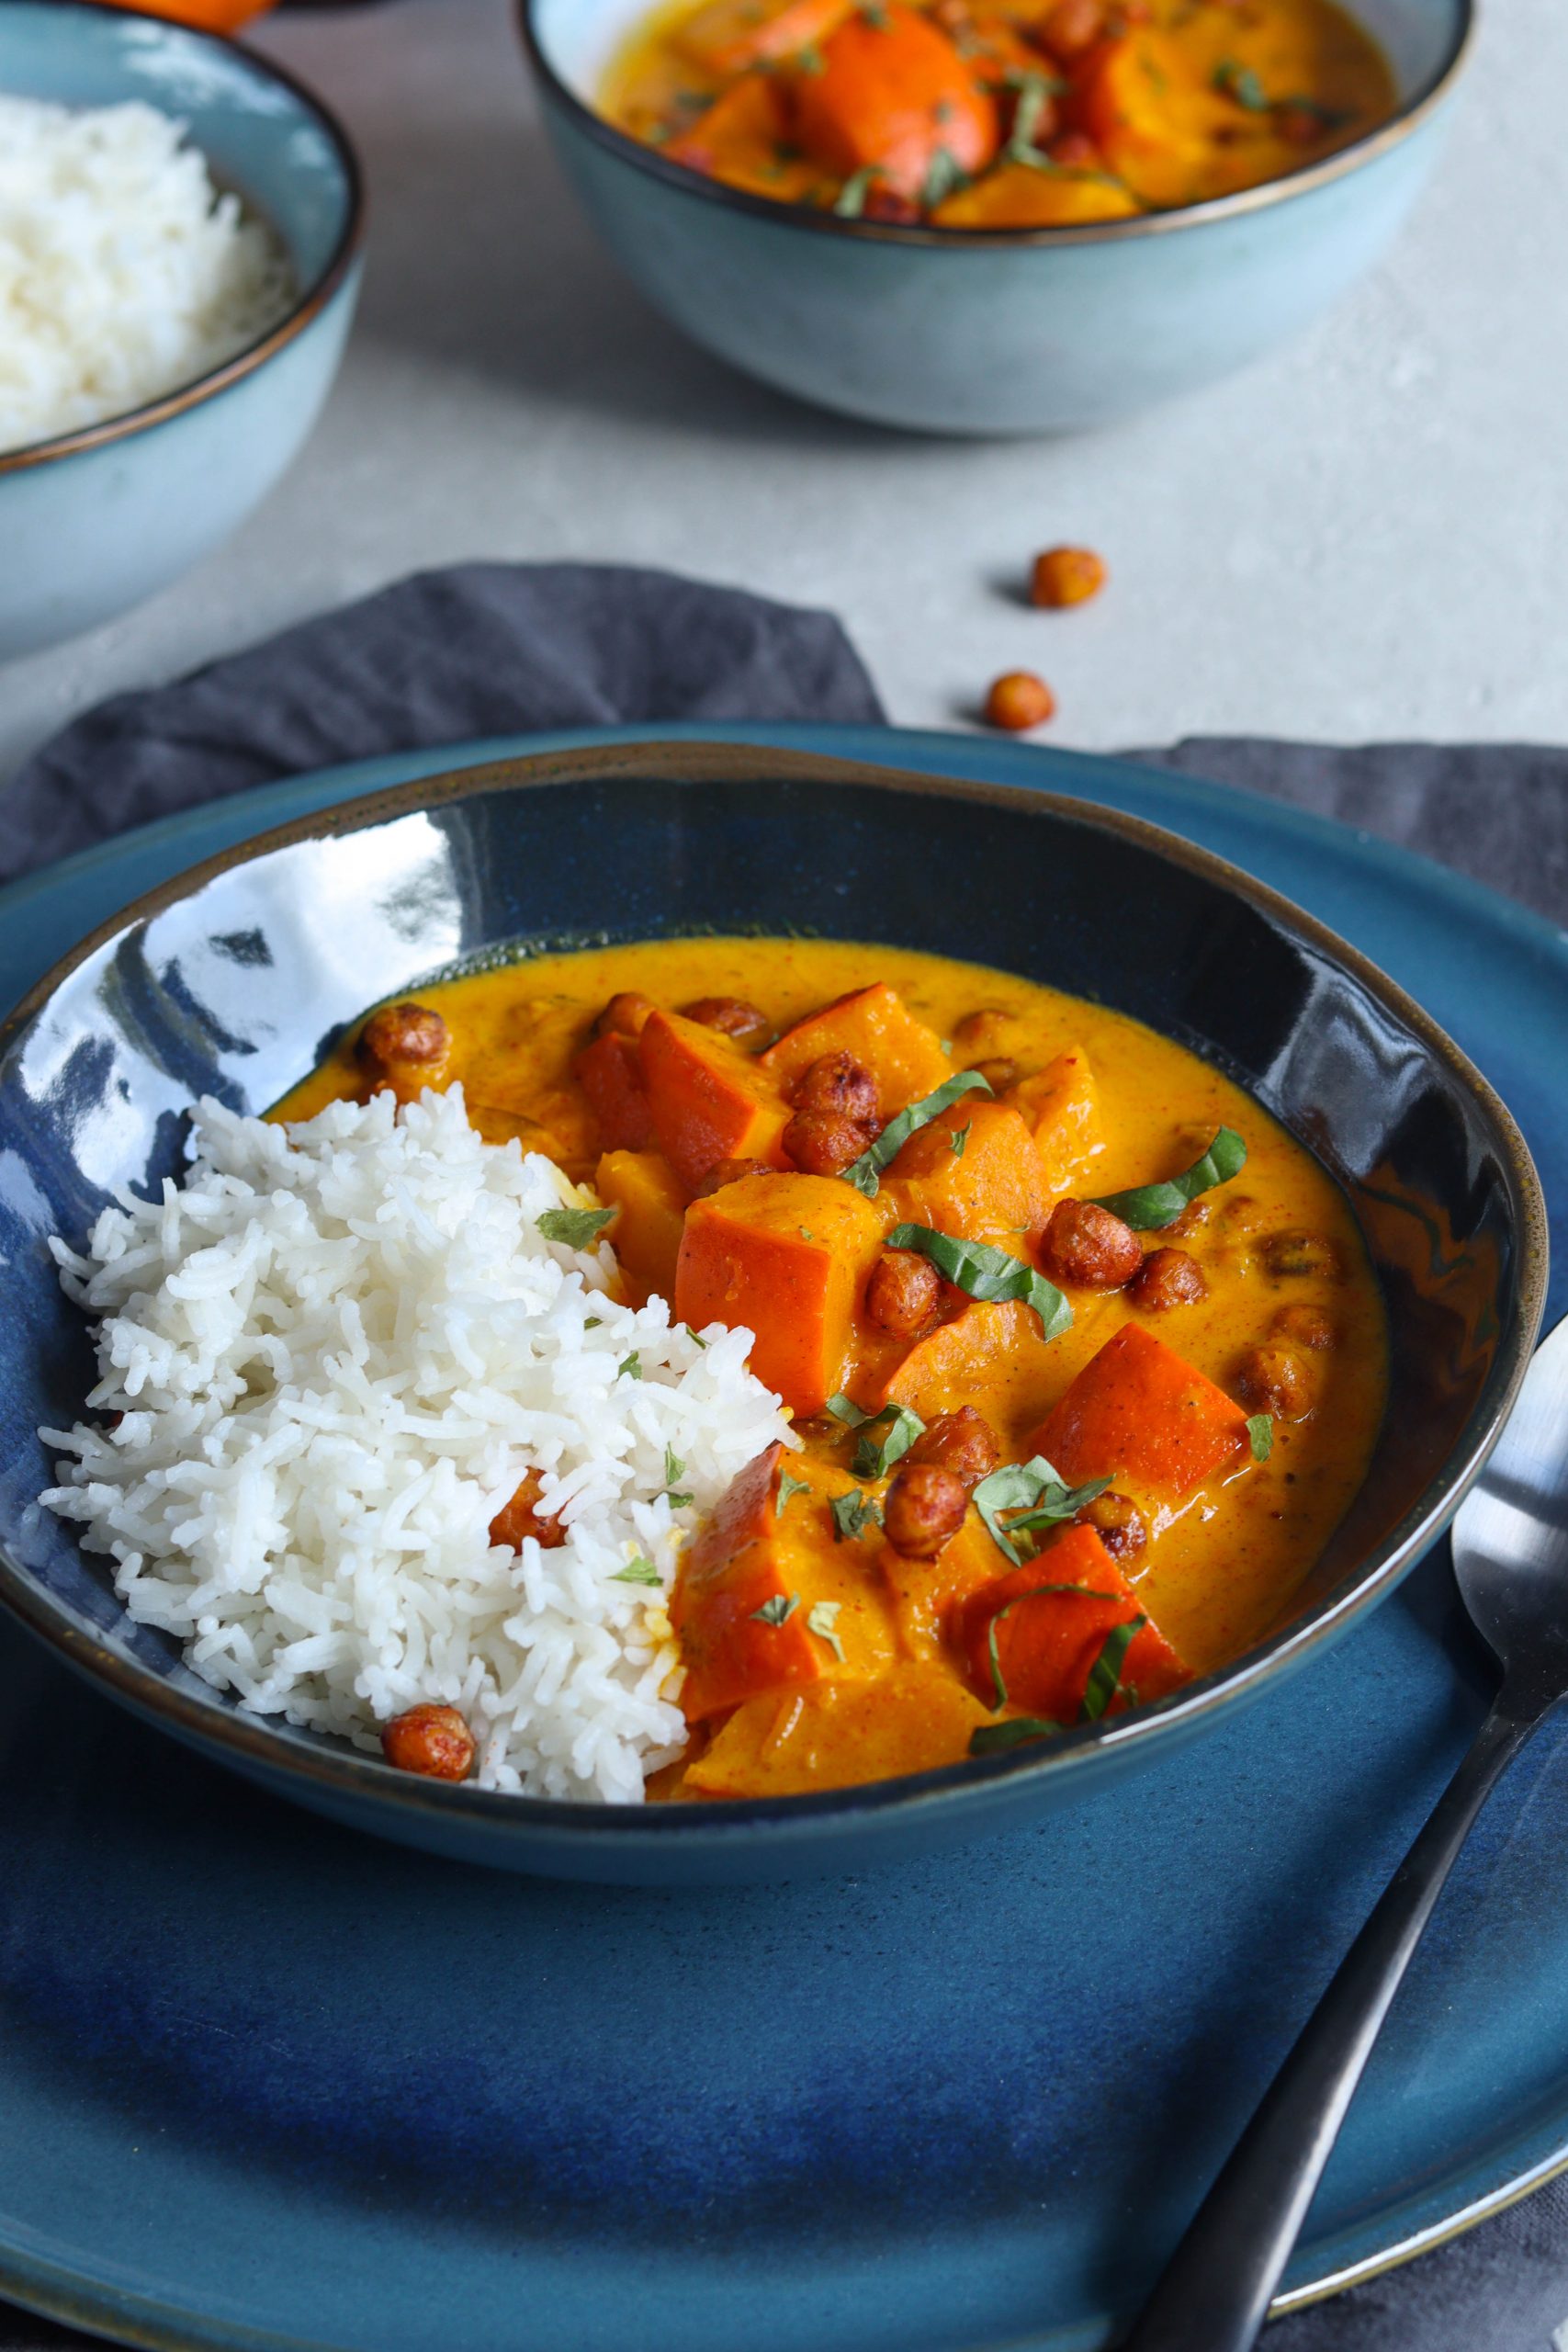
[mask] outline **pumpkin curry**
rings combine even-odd
[[[971,231],[1040,228],[1115,220],[1233,195],[1319,161],[1390,119],[1398,102],[1391,68],[1377,42],[1332,0],[679,0],[647,22],[612,66],[600,98],[606,118],[677,163],[756,196],[877,220]]]
[[[429,988],[419,1003],[382,1007],[275,1114],[301,1119],[342,1095],[462,1083],[471,1121],[490,1141],[516,1137],[593,1187],[628,1296],[663,1295],[695,1333],[720,1324],[753,1331],[752,1369],[789,1408],[800,1450],[773,1445],[745,1470],[683,1553],[668,1611],[682,1650],[688,1750],[649,1790],[676,1800],[781,1794],[923,1770],[1011,1747],[1173,1691],[1256,1639],[1308,1571],[1362,1480],[1383,1407],[1385,1323],[1350,1207],[1324,1170],[1251,1098],[1192,1054],[1123,1016],[1003,973],[908,951],[824,942],[711,938],[546,956]],[[525,1476],[491,1539],[565,1541]]]

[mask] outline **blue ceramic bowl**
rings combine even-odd
[[[1380,258],[1428,174],[1472,31],[1474,0],[1350,0],[1355,13],[1385,44],[1403,99],[1393,120],[1329,159],[1258,189],[1175,211],[1089,227],[981,232],[891,226],[778,204],[732,189],[674,163],[608,124],[593,108],[604,70],[629,29],[648,16],[649,0],[519,0],[523,30],[558,156],[608,245],[646,297],[697,342],[740,368],[806,400],[881,424],[968,435],[1031,434],[1092,425],[1136,412],[1232,371],[1305,323]]]
[[[1542,1308],[1547,1245],[1539,1184],[1518,1130],[1480,1074],[1398,989],[1319,924],[1217,859],[1137,820],[1033,792],[941,782],[760,749],[656,746],[538,756],[343,805],[199,866],[127,910],[41,982],[0,1034],[0,1600],[70,1661],[139,1713],[276,1790],[342,1820],[464,1859],[566,1876],[671,1884],[844,1869],[1021,1824],[1194,1736],[1322,1648],[1389,1589],[1444,1523],[1493,1445],[1527,1362]],[[1208,1054],[1268,1103],[1339,1175],[1355,1204],[1386,1293],[1393,1342],[1391,1405],[1362,1496],[1313,1576],[1255,1650],[1164,1702],[1000,1758],[820,1796],[707,1806],[567,1805],[413,1780],[341,1744],[243,1713],[187,1670],[166,1637],[126,1620],[104,1569],[35,1498],[52,1475],[37,1430],[73,1420],[93,1376],[85,1328],[61,1294],[46,1238],[84,1236],[112,1187],[178,1170],[185,1109],[203,1091],[251,1113],[273,1103],[368,1002],[525,941],[753,928],[879,938],[987,962],[1111,1002]],[[933,892],[932,876],[974,877],[964,888]]]
[[[166,585],[231,533],[273,487],[310,434],[338,368],[358,295],[363,208],[358,164],[344,131],[318,102],[267,61],[217,37],[86,0],[0,0],[0,93],[82,107],[141,99],[183,119],[220,186],[235,190],[276,232],[290,257],[299,291],[292,311],[263,338],[209,373],[133,413],[0,457],[0,662],[96,627]]]

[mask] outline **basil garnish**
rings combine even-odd
[[[1146,1626],[1148,1619],[1141,1614],[1111,1628],[1089,1674],[1080,1711],[1080,1720],[1089,1722],[1103,1716],[1121,1686],[1121,1671],[1133,1639]]]
[[[780,1516],[795,1494],[811,1492],[809,1482],[794,1477],[781,1467],[778,1484],[775,1510],[775,1517]]]
[[[968,1749],[969,1756],[976,1757],[1003,1751],[1028,1742],[1061,1734],[1066,1727],[1049,1719],[1028,1717],[1015,1717],[976,1727],[972,1733]]]
[[[1267,1462],[1271,1453],[1274,1437],[1273,1419],[1267,1413],[1261,1413],[1248,1418],[1247,1425],[1252,1460],[1258,1464]]]
[[[937,147],[932,154],[920,193],[920,203],[926,210],[933,209],[953,193],[970,185],[970,178],[947,147]]]
[[[889,1123],[869,1148],[840,1174],[868,1198],[876,1196],[880,1175],[911,1135],[929,1124],[969,1091],[992,1091],[987,1080],[978,1071],[969,1070],[961,1072],[926,1097],[911,1104]]]
[[[664,1495],[673,1509],[680,1509],[690,1505],[694,1500],[692,1492],[676,1492],[675,1484],[684,1471],[685,1464],[667,1442],[664,1451]]]
[[[783,1626],[799,1606],[799,1597],[796,1592],[786,1595],[779,1594],[773,1596],[750,1614],[752,1620],[773,1627]]]
[[[1035,1456],[1026,1464],[1003,1464],[977,1485],[972,1497],[985,1526],[998,1546],[1018,1566],[1034,1555],[1019,1549],[1011,1539],[1016,1533],[1068,1521],[1111,1485],[1110,1476],[1092,1480],[1070,1489],[1044,1456]],[[998,1513],[1013,1514],[1006,1530],[1000,1524]]]
[[[950,1133],[949,1148],[954,1158],[959,1159],[963,1157],[972,1127],[972,1120]]]
[[[638,1555],[621,1570],[614,1573],[609,1580],[638,1585],[657,1587],[662,1585],[662,1578],[657,1567],[645,1557]]]
[[[1208,1149],[1190,1169],[1175,1178],[1099,1198],[1095,1204],[1113,1214],[1135,1231],[1158,1230],[1169,1225],[1201,1193],[1234,1178],[1247,1162],[1247,1151],[1244,1139],[1235,1131],[1222,1125]]]
[[[925,1431],[925,1422],[909,1408],[894,1403],[866,1420],[852,1465],[855,1476],[869,1479],[882,1477]],[[890,1425],[880,1440],[873,1433],[885,1421]]]
[[[1269,102],[1257,71],[1228,58],[1216,66],[1213,78],[1213,86],[1248,112],[1269,111]]]
[[[836,1541],[859,1538],[870,1528],[881,1527],[882,1513],[874,1500],[856,1489],[833,1499],[830,1507]]]
[[[587,1250],[617,1215],[616,1209],[558,1208],[542,1214],[536,1221],[537,1230],[545,1239],[581,1250]]]
[[[887,1248],[914,1250],[929,1258],[945,1278],[977,1301],[1021,1301],[1037,1312],[1047,1341],[1061,1336],[1073,1323],[1072,1307],[1060,1291],[1026,1262],[993,1246],[960,1238],[923,1226],[900,1223],[886,1237]]]
[[[617,1376],[629,1376],[639,1381],[642,1377],[639,1351],[634,1351],[626,1359],[621,1362],[617,1368]]]
[[[994,1709],[998,1712],[1008,1703],[1008,1694],[1001,1670],[997,1636],[997,1630],[1001,1621],[1015,1608],[1036,1598],[1069,1595],[1115,1601],[1118,1596],[1077,1583],[1066,1582],[1041,1585],[1016,1595],[997,1611],[990,1621],[987,1632],[987,1657],[995,1693]]]
[[[879,166],[873,164],[860,167],[846,180],[833,207],[834,213],[842,218],[859,218],[863,212],[866,198],[873,184],[881,175]]]
[[[836,1631],[836,1622],[842,1605],[839,1602],[820,1601],[813,1606],[807,1618],[807,1629],[830,1645],[839,1662],[843,1662],[845,1654],[841,1638]]]
[[[825,1408],[828,1413],[852,1430],[859,1428],[876,1417],[860,1409],[845,1393],[840,1391],[827,1399]]]

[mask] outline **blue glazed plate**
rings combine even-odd
[[[1479,1719],[1488,1676],[1437,1556],[1330,1655],[1199,1745],[1026,1832],[866,1879],[670,1894],[512,1880],[355,1838],[238,1782],[107,1707],[9,1629],[0,1630],[0,2291],[102,2330],[156,2345],[567,2352],[948,2352],[1099,2346],[1140,2290]],[[1548,1736],[1494,1804],[1423,1949],[1319,2197],[1289,2282],[1295,2301],[1438,2238],[1568,2161],[1568,1900],[1556,1891],[1568,1812],[1568,1736]],[[1552,1193],[1568,1181],[1568,1107],[1552,1090],[1568,1047],[1568,943],[1531,918],[1424,863],[1267,803],[1111,763],[932,736],[692,729],[1072,793],[1166,823],[1281,888],[1371,953],[1445,1023],[1510,1100]],[[94,920],[198,856],[332,800],[482,757],[607,739],[601,734],[450,749],[292,783],[154,828],[23,886],[0,908],[0,999],[10,1000]]]

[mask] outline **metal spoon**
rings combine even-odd
[[[1534,1357],[1503,1439],[1452,1523],[1452,1550],[1460,1590],[1472,1618],[1505,1668],[1499,1694],[1470,1751],[1359,1935],[1200,2209],[1125,2344],[1124,2352],[1247,2352],[1255,2343],[1379,2031],[1454,1861],[1492,1789],[1512,1758],[1568,1694],[1568,1320],[1557,1326]]]

